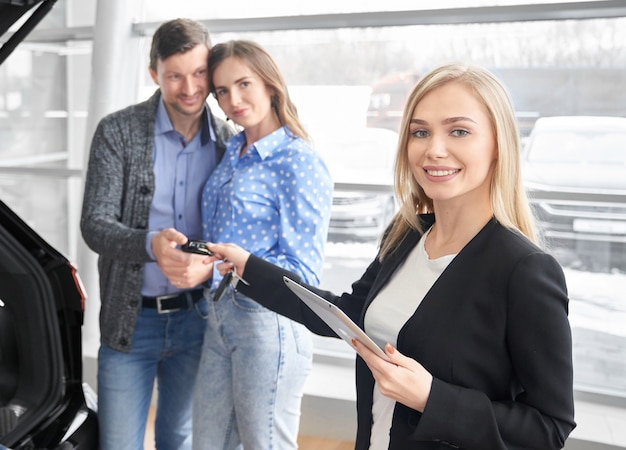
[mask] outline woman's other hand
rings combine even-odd
[[[404,355],[388,343],[385,347],[385,352],[389,358],[389,362],[384,360],[375,354],[364,345],[356,340],[353,343],[356,350],[366,363],[373,375],[382,394],[410,408],[423,412],[429,397],[433,377],[422,365],[415,360]]]

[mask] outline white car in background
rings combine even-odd
[[[564,266],[595,272],[626,272],[626,157],[626,117],[577,116],[539,117],[531,133],[524,152],[524,181],[533,207],[550,249]]]
[[[334,134],[313,135],[314,145],[325,160],[335,184],[335,188],[329,230],[329,241],[343,241],[347,240],[366,241],[377,240],[391,220],[397,209],[393,193],[393,172],[398,139],[398,133],[387,129],[365,127],[338,131]]]

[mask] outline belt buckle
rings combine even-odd
[[[170,294],[172,295],[167,295],[159,296],[155,297],[156,305],[157,310],[158,314],[163,314],[168,313],[175,312],[180,310],[180,308],[165,309],[162,308],[161,301],[166,300],[177,297],[181,294]]]

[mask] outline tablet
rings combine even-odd
[[[283,279],[288,288],[294,292],[299,298],[329,326],[334,330],[336,334],[347,342],[353,350],[352,339],[356,339],[363,344],[380,357],[388,361],[389,359],[382,349],[355,323],[337,306],[329,302],[315,293],[291,279],[283,276]]]

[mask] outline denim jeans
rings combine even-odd
[[[303,326],[268,310],[241,294],[228,290],[218,302],[209,301],[209,315],[194,397],[193,412],[193,450],[220,450],[243,449],[247,450],[296,449],[303,387],[311,367],[312,359],[312,340],[310,332]]]
[[[98,365],[98,412],[101,450],[143,450],[145,430],[155,379],[158,391],[155,428],[156,450],[191,450],[191,406],[193,392],[206,324],[207,299],[200,299],[192,309],[163,314],[159,314],[156,309],[146,308],[140,311],[134,334],[132,348],[129,353],[119,352],[102,343],[99,350]]]

